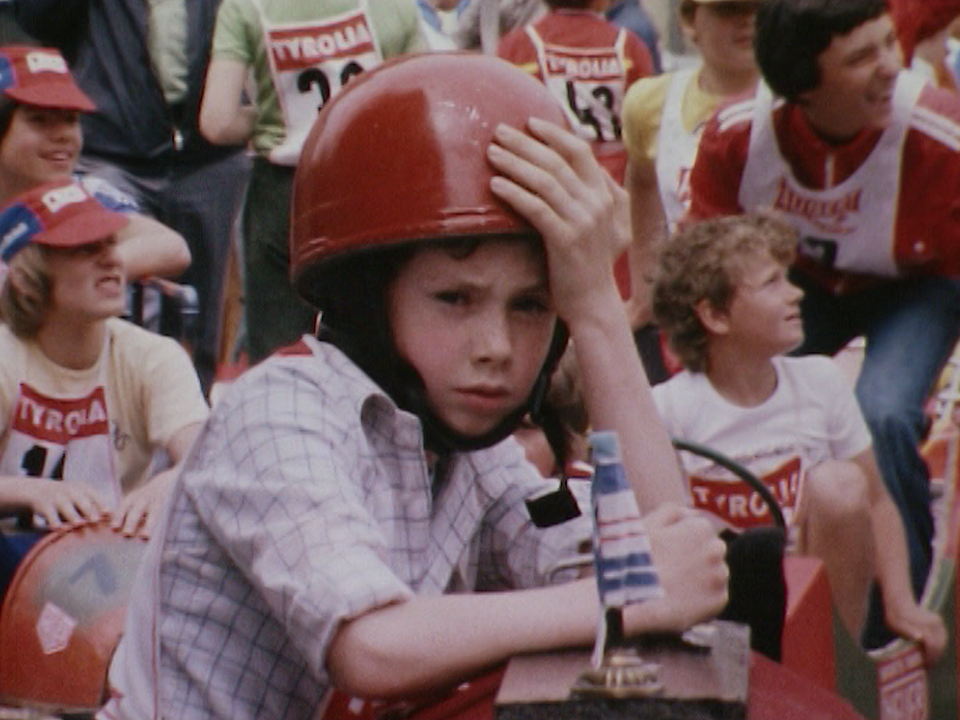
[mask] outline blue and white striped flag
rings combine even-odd
[[[594,467],[591,497],[594,522],[593,542],[596,577],[600,601],[603,609],[594,660],[597,666],[609,640],[617,642],[623,638],[614,637],[608,638],[607,617],[609,610],[621,610],[626,605],[663,597],[663,592],[653,560],[649,539],[640,516],[636,498],[626,478],[619,451],[617,434],[613,432],[596,432],[590,435],[591,460]]]

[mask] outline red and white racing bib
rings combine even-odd
[[[568,47],[546,43],[531,25],[526,31],[537,51],[538,61],[546,86],[561,103],[572,126],[580,137],[591,142],[619,142],[622,134],[620,120],[626,84],[625,32],[621,30],[614,45],[609,47],[585,48]]]
[[[98,491],[105,502],[116,507],[121,497],[120,485],[114,469],[114,458],[104,388],[99,385],[86,396],[75,398],[57,398],[45,396],[26,383],[22,383],[15,403],[5,445],[0,460],[0,475],[34,477],[85,483]]]
[[[364,1],[358,9],[322,20],[296,23],[271,23],[259,6],[273,83],[276,89],[286,129],[286,138],[270,152],[271,163],[295,167],[305,141],[320,109],[355,76],[381,63],[383,57],[374,35]]]

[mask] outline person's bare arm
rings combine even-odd
[[[631,327],[636,330],[652,321],[651,303],[652,289],[660,250],[667,239],[667,228],[654,163],[644,159],[639,161],[631,160],[627,167],[625,185],[629,197],[632,240],[628,250],[632,294],[627,305]]]
[[[199,128],[204,137],[211,143],[221,145],[242,145],[252,137],[256,118],[256,107],[242,104],[242,95],[248,69],[246,64],[238,61],[222,59],[214,59],[209,63],[199,118]]]
[[[174,433],[165,449],[173,465],[169,468],[158,473],[142,486],[125,496],[114,513],[112,526],[125,535],[130,536],[138,535],[148,539],[156,524],[159,510],[163,505],[179,470],[179,466],[202,427],[202,423],[197,422],[186,426]]]
[[[341,625],[334,637],[327,656],[327,667],[337,688],[359,697],[391,698],[402,697],[455,683],[519,653],[588,645],[594,641],[600,608],[594,579],[585,579],[554,587],[498,593],[466,594],[418,597],[373,611]],[[723,561],[724,547],[707,522],[686,508],[664,507],[645,518],[666,598],[630,606],[625,611],[625,625],[629,635],[645,631],[672,631],[684,629],[717,613],[726,601],[727,568]]]
[[[934,665],[943,654],[947,641],[946,629],[940,615],[918,605],[913,594],[909,572],[909,560],[904,529],[899,511],[882,482],[872,447],[855,456],[852,460],[862,471],[867,481],[870,521],[876,556],[876,571],[883,598],[887,623],[894,632],[921,645],[928,665]]]
[[[129,224],[118,233],[118,249],[127,278],[135,280],[152,276],[169,277],[176,277],[186,270],[191,262],[191,254],[185,239],[178,233],[153,218],[136,213],[128,213]]]

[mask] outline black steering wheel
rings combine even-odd
[[[786,532],[786,522],[781,508],[778,501],[768,487],[753,473],[745,467],[719,452],[700,444],[676,438],[672,438],[672,444],[676,449],[692,453],[710,460],[725,468],[751,486],[761,497],[769,509],[775,526]]]

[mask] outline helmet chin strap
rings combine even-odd
[[[498,443],[513,433],[528,412],[539,425],[540,411],[553,373],[566,347],[569,336],[565,324],[558,319],[545,361],[525,402],[509,414],[488,432],[478,436],[465,435],[451,428],[429,407],[422,378],[412,365],[400,357],[389,340],[385,346],[375,340],[376,333],[352,332],[348,329],[321,324],[317,339],[336,346],[363,370],[400,408],[417,416],[423,427],[425,448],[441,456],[486,448]]]

